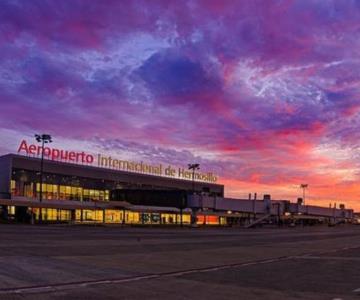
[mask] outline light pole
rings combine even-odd
[[[192,164],[188,164],[188,169],[191,170],[192,170],[192,193],[193,201],[195,198],[195,170],[199,170],[200,168],[200,164],[196,163]],[[192,224],[196,222],[195,217],[196,216],[192,216],[191,224]],[[182,219],[182,216],[181,217]]]
[[[188,169],[191,170],[192,170],[192,194],[195,194],[195,170],[199,170],[200,168],[200,164],[199,164],[195,163],[197,164],[188,164]]]
[[[305,205],[305,191],[307,187],[308,189],[308,184],[301,184],[300,187],[303,191],[303,205]]]
[[[52,142],[52,137],[48,134],[44,134],[38,135],[40,134],[35,134],[35,137],[36,141],[42,144],[41,158],[40,173],[40,189],[39,200],[40,204],[42,202],[43,182],[43,174],[44,154],[44,145]],[[42,209],[40,205],[39,221],[41,224],[42,218]]]

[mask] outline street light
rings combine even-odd
[[[196,163],[192,164],[188,164],[188,169],[191,170],[192,170],[192,194],[194,200],[195,190],[195,170],[199,170],[200,168],[200,164]],[[192,217],[192,223],[191,221],[192,225],[194,223],[194,219],[197,217],[195,216]],[[181,217],[182,219],[182,216]]]
[[[303,203],[305,206],[305,191],[307,187],[308,189],[308,184],[301,184],[300,187],[303,191]]]
[[[194,196],[195,192],[195,170],[199,170],[200,168],[200,164],[196,163],[194,164],[188,164],[188,169],[191,170],[192,170],[192,193]]]
[[[43,172],[44,154],[44,145],[52,142],[52,137],[48,134],[44,134],[38,135],[40,134],[35,134],[34,138],[35,136],[36,141],[42,144],[41,158],[40,173],[40,190],[39,201],[41,204],[42,200],[42,196],[43,189],[42,191],[43,185]],[[42,209],[40,205],[40,207],[39,222],[43,221],[42,220]]]

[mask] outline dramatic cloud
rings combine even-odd
[[[14,138],[29,137],[35,132],[50,132],[56,142],[73,148],[82,147],[95,151],[103,151],[135,159],[183,165],[197,160],[205,170],[213,170],[219,174],[228,196],[245,197],[250,192],[269,193],[278,198],[297,199],[300,183],[309,183],[309,202],[326,205],[330,202],[343,202],[360,210],[360,142],[360,74],[360,6],[357,0],[307,0],[205,1],[199,0],[177,1],[44,1],[0,1],[0,119],[1,153],[14,152]]]

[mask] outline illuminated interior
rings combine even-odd
[[[53,200],[51,199],[64,200],[91,201],[109,201],[109,190],[92,189],[88,189],[80,187],[51,184],[42,183],[42,195],[43,199]],[[36,198],[40,193],[40,184],[28,183],[24,184],[18,181],[11,180],[11,192],[12,196],[22,196],[30,198]]]
[[[80,223],[95,223],[118,224],[151,225],[177,225],[181,224],[181,215],[174,213],[148,213],[125,210],[117,210],[107,209],[105,210],[75,209],[75,222]],[[47,208],[42,208],[41,211],[43,221],[56,222],[67,222],[71,221],[72,210]],[[213,215],[199,215],[197,218],[197,225],[226,225],[226,218]],[[29,210],[33,215],[34,221],[39,220],[40,208],[29,208]],[[182,217],[184,225],[190,225],[191,218],[190,214],[186,213]],[[15,206],[8,206],[8,212],[10,216],[15,214]],[[125,215],[125,221],[124,218],[124,213]]]
[[[114,224],[145,225],[178,225],[182,224],[187,225],[191,225],[191,216],[189,212],[181,214],[179,212],[167,211],[151,211],[151,207],[146,211],[136,211],[123,208],[113,209],[91,209],[87,208],[81,209],[31,208],[26,208],[28,213],[35,222],[40,220],[40,212],[42,221],[51,222],[99,223]],[[108,202],[110,199],[110,191],[114,189],[126,188],[130,184],[122,183],[118,183],[114,186],[109,185],[109,182],[97,182],[90,179],[56,175],[46,174],[42,186],[42,200],[68,200],[84,202]],[[12,179],[10,182],[10,191],[12,197],[23,197],[35,199],[39,199],[40,191],[40,186],[38,174],[24,170],[15,169],[12,174]],[[197,224],[202,225],[226,225],[226,218],[213,215],[198,215],[197,220]],[[15,217],[17,208],[9,205],[8,210],[9,215]]]

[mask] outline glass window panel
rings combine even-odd
[[[106,210],[105,213],[105,221],[108,223],[120,223],[121,221],[121,212],[118,210]]]
[[[58,194],[58,186],[57,185],[53,185],[53,198],[58,198],[59,197]]]
[[[76,221],[82,221],[81,218],[82,220],[81,214],[82,216],[82,210],[81,209],[77,209],[76,212]]]
[[[82,188],[78,188],[80,187],[76,188],[76,199],[80,201],[82,201]]]
[[[90,199],[91,200],[95,200],[95,190],[90,190],[90,194],[89,192],[90,196],[89,197]]]
[[[47,220],[50,221],[56,221],[57,219],[57,210],[55,209],[44,209],[44,211],[46,211]]]
[[[46,191],[50,193],[54,192],[53,191],[53,185],[49,184],[46,184]]]
[[[59,215],[59,219],[62,221],[69,221],[71,218],[71,211],[67,210],[60,210]]]
[[[183,224],[190,224],[191,217],[190,214],[183,214]],[[179,213],[177,216],[177,221],[179,225],[180,223],[181,216]]]
[[[59,198],[61,199],[65,199],[65,190],[66,192],[65,186],[61,186],[63,185],[59,186],[59,195],[60,193]]]
[[[86,221],[92,221],[93,219],[93,211],[89,210],[83,210],[83,219]]]
[[[75,187],[71,187],[71,194],[75,196],[77,191],[77,188]]]
[[[94,213],[94,220],[97,222],[103,222],[103,210],[95,210]]]
[[[70,186],[66,186],[66,194],[69,195],[71,194],[71,187]]]
[[[128,211],[127,214],[127,221],[128,223],[132,223],[135,224],[140,223],[140,213],[136,212],[134,212]]]
[[[89,201],[89,190],[88,189],[84,189],[83,192],[83,200],[85,201]]]
[[[8,214],[13,215],[15,214],[15,206],[8,206]]]
[[[29,197],[29,198],[33,197],[33,183],[25,183],[24,186],[24,196]]]

